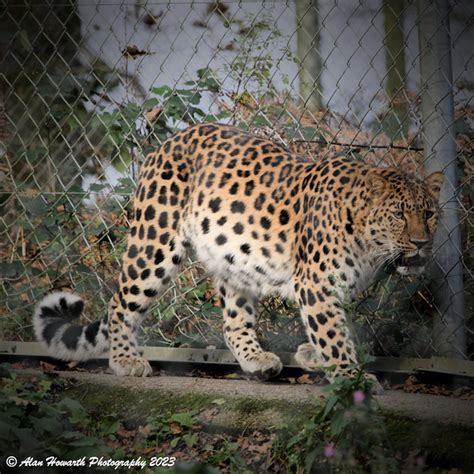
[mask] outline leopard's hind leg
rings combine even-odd
[[[142,317],[156,297],[163,293],[177,273],[187,253],[188,242],[179,234],[182,223],[182,211],[188,191],[187,182],[173,171],[171,163],[173,150],[166,154],[166,144],[156,154],[148,156],[141,172],[141,177],[134,201],[135,210],[126,250],[123,259],[118,291],[113,296],[109,305],[110,366],[117,375],[147,376],[152,372],[148,362],[140,356],[137,347],[136,334]]]

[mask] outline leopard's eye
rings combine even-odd
[[[401,211],[395,211],[392,213],[395,218],[400,220],[403,219],[404,215],[405,214]]]
[[[434,216],[434,212],[431,210],[425,210],[424,212],[424,216],[425,220],[429,220],[430,219]]]

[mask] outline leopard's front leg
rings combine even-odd
[[[338,296],[328,281],[322,281],[317,284],[310,282],[301,282],[296,289],[301,310],[301,314],[310,343],[299,346],[296,356],[297,361],[304,369],[312,371],[321,368],[327,370],[327,378],[332,382],[338,375],[353,376],[357,370],[352,366],[358,362],[354,342],[351,336],[343,306]],[[374,382],[374,391],[380,391],[381,387],[374,376],[367,374],[366,377]]]
[[[256,304],[256,298],[251,294],[233,288],[220,281],[217,285],[222,300],[224,321],[224,337],[227,345],[239,363],[244,372],[254,375],[263,380],[277,376],[282,371],[282,364],[279,358],[273,353],[264,351],[258,342],[256,333],[254,328],[255,324]]]

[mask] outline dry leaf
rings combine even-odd
[[[151,27],[152,26],[154,26],[158,24],[158,19],[162,17],[163,15],[163,11],[160,11],[160,12],[156,14],[152,14],[148,13],[143,19],[143,22],[147,25]]]
[[[213,420],[220,412],[220,408],[215,407],[215,408],[208,409],[201,412],[199,416],[199,419],[204,422],[209,422]]]
[[[141,449],[141,454],[144,455],[148,455],[152,453],[156,452],[157,448],[155,447],[148,447],[150,448],[145,448]]]
[[[302,375],[296,379],[296,382],[299,384],[312,384],[316,383],[311,379],[309,374],[304,374]]]
[[[209,3],[207,10],[207,13],[210,14],[217,13],[224,16],[228,12],[229,8],[229,6],[222,2],[216,1],[213,3]]]
[[[199,20],[197,20],[192,23],[193,26],[203,28],[208,28],[208,24],[206,22]]]
[[[170,426],[170,430],[172,434],[178,434],[182,433],[183,429],[181,425],[177,423],[172,422],[169,426]]]
[[[121,437],[122,438],[134,438],[136,435],[136,431],[131,431],[121,428],[116,431],[117,436]]]
[[[152,125],[155,123],[162,111],[163,110],[159,107],[156,107],[152,109],[144,114],[145,118],[150,125]]]
[[[14,401],[16,405],[21,406],[25,406],[31,404],[29,403],[33,404],[33,402],[21,398],[16,396],[11,396],[10,395],[9,400]]]
[[[144,50],[139,49],[136,45],[129,45],[131,46],[127,46],[122,52],[122,55],[127,59],[135,59],[140,56],[146,55],[150,55],[151,53]]]
[[[53,364],[48,363],[43,361],[40,361],[40,367],[44,373],[51,373],[55,371],[57,368],[57,366]]]
[[[143,426],[139,426],[138,431],[140,434],[146,438],[148,438],[153,431],[154,431],[154,427],[152,425],[148,424],[147,424]]]
[[[254,444],[252,447],[253,451],[255,451],[262,454],[266,454],[271,448],[272,446],[272,442],[270,441],[268,441],[261,444]]]

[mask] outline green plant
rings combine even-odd
[[[150,89],[152,96],[141,104],[133,102],[117,105],[111,109],[103,107],[102,112],[96,115],[93,120],[93,125],[104,130],[105,141],[102,146],[108,149],[108,153],[115,168],[121,172],[125,172],[129,167],[132,161],[132,151],[135,147],[143,156],[150,152],[176,130],[177,125],[181,123],[190,124],[208,121],[219,121],[229,114],[223,110],[215,114],[205,112],[202,104],[205,94],[217,94],[221,93],[222,84],[216,79],[216,73],[209,68],[198,69],[196,79],[185,82],[183,87],[177,88],[166,85]],[[151,116],[147,117],[145,127],[142,126],[146,111],[155,111]],[[149,133],[144,135],[144,128],[148,129]]]
[[[242,459],[239,455],[240,448],[238,444],[232,441],[224,440],[220,447],[215,447],[208,461],[212,465],[224,465],[228,466],[228,471],[233,474],[248,474],[252,471],[245,470],[245,465]]]
[[[225,71],[236,83],[233,98],[236,102],[246,102],[249,98],[249,94],[259,97],[274,97],[276,92],[272,81],[273,61],[272,56],[269,52],[277,39],[281,37],[281,33],[273,24],[273,20],[269,15],[264,15],[257,21],[253,18],[246,18],[250,25],[247,29],[241,26],[240,32],[240,37],[236,42],[238,46],[239,50],[236,56],[231,63],[225,66]]]
[[[388,449],[383,420],[371,392],[371,382],[365,378],[363,370],[359,368],[355,378],[339,377],[327,388],[324,402],[316,404],[314,413],[297,433],[289,439],[281,439],[275,443],[275,457],[285,458],[288,465],[299,470],[304,469],[304,472],[362,472],[384,473],[397,472],[396,464]]]
[[[15,456],[20,459],[32,458],[41,460],[48,456],[55,456],[60,459],[75,459],[81,456],[94,455],[111,455],[110,451],[89,428],[90,420],[81,404],[74,400],[66,398],[58,400],[55,395],[64,388],[63,383],[44,377],[35,378],[23,381],[14,374],[1,378],[0,405],[0,451],[6,456]]]

